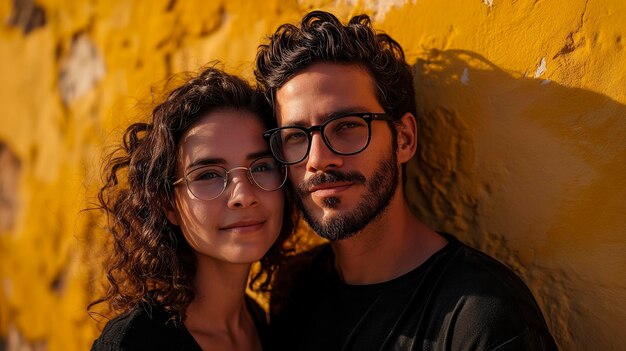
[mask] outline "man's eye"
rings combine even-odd
[[[346,129],[350,129],[360,127],[363,125],[357,122],[346,122],[341,124],[335,129],[339,130]]]
[[[306,134],[301,131],[297,131],[299,132],[294,132],[286,133],[283,137],[283,141],[286,143],[291,143],[300,142],[306,139]]]

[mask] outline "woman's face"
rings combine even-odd
[[[259,260],[277,239],[282,223],[284,196],[283,190],[266,191],[250,183],[245,170],[237,169],[227,174],[228,184],[223,193],[211,200],[201,200],[191,193],[184,181],[175,186],[173,208],[168,213],[168,219],[173,223],[180,226],[186,239],[199,258],[209,258],[232,263],[249,263]],[[206,165],[217,165],[229,170],[236,167],[249,167],[252,162],[260,157],[272,155],[262,137],[264,126],[256,114],[241,110],[223,110],[212,112],[200,118],[183,136],[179,144],[177,178],[182,178],[191,171]],[[212,179],[212,173],[202,173],[202,179]]]

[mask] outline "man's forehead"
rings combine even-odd
[[[319,63],[309,67],[293,76],[275,92],[275,104],[277,121],[280,126],[293,125],[312,125],[322,123],[326,120],[339,114],[353,112],[380,112],[374,81],[368,71],[359,65],[349,65],[329,63]]]
[[[358,113],[371,112],[371,107],[368,107],[360,105],[347,105],[342,107],[338,107],[328,111],[317,114],[308,114],[304,113],[300,114],[293,114],[285,113],[284,116],[277,114],[277,119],[279,126],[305,126],[307,127],[313,125],[321,124],[330,119],[337,116],[350,114],[351,113]]]

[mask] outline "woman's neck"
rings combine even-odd
[[[194,285],[197,294],[186,310],[185,326],[203,350],[260,350],[260,344],[254,321],[246,306],[245,297],[245,290],[249,274],[250,264],[233,264],[220,261],[204,256],[199,256],[197,262],[197,270]]]

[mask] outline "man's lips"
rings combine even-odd
[[[350,182],[339,182],[335,183],[326,183],[310,187],[309,191],[312,195],[320,197],[333,196],[347,189],[354,184]]]
[[[348,189],[353,185],[366,185],[366,179],[364,175],[356,171],[341,172],[336,170],[330,169],[331,170],[317,172],[296,187],[296,190],[301,197],[308,196],[318,196],[322,197],[327,196],[332,196]]]

